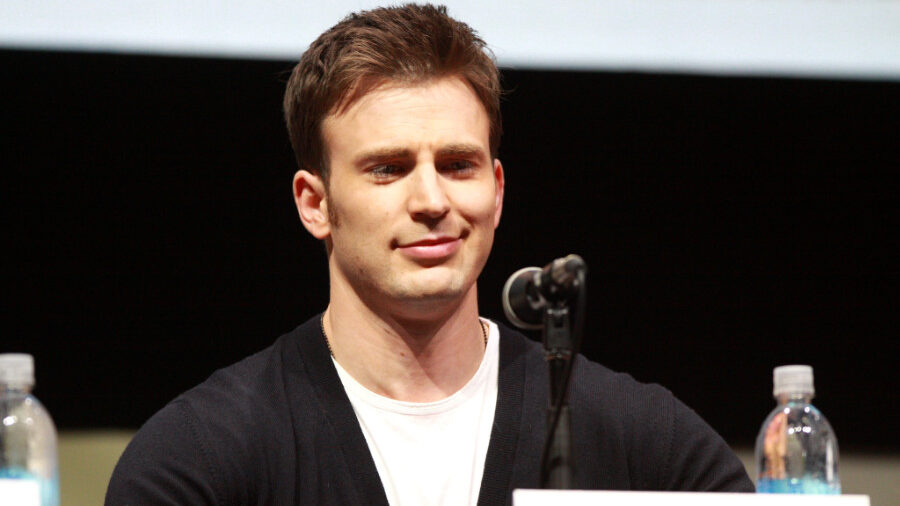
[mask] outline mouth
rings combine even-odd
[[[398,245],[397,249],[408,257],[418,260],[439,260],[453,255],[460,247],[462,239],[458,237],[437,237],[433,238],[428,238],[409,243]]]

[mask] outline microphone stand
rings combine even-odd
[[[550,393],[550,403],[547,413],[547,436],[541,460],[541,488],[560,489],[574,489],[574,460],[572,454],[571,420],[567,398],[569,381],[571,376],[574,359],[579,347],[583,328],[586,293],[584,270],[578,273],[570,291],[545,306],[543,317],[543,342],[545,357],[549,367]],[[573,295],[576,300],[576,307],[574,313],[574,330],[572,324],[573,311],[568,307]]]
[[[572,359],[574,344],[572,339],[569,310],[563,303],[560,307],[548,307],[544,314],[543,339],[546,360],[549,367],[550,391],[550,404],[547,409],[547,439],[541,465],[541,488],[560,489],[570,489],[574,487],[572,458],[571,421],[566,392],[567,380],[565,376],[567,365]]]

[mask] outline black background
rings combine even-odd
[[[900,302],[897,183],[900,82],[505,70],[503,159],[507,180],[505,209],[492,256],[479,284],[482,314],[504,322],[498,295],[512,271],[576,251],[590,265],[586,355],[642,381],[663,383],[710,422],[732,444],[751,445],[762,420],[771,408],[771,367],[786,363],[808,363],[816,367],[817,405],[829,416],[844,449],[900,451],[897,410],[898,306]],[[0,351],[28,351],[37,357],[38,394],[62,428],[136,427],[166,402],[218,369],[268,345],[278,336],[323,309],[328,299],[324,249],[301,228],[290,193],[294,164],[281,116],[281,97],[291,62],[18,51],[2,51],[3,224],[6,233]]]

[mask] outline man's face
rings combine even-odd
[[[331,283],[354,290],[368,304],[387,304],[395,310],[422,308],[443,301],[458,300],[475,288],[475,281],[487,259],[501,214],[504,176],[499,161],[491,159],[489,144],[489,122],[486,112],[469,85],[457,78],[445,78],[411,86],[386,84],[365,95],[340,114],[327,116],[321,125],[330,167],[326,204],[329,218],[328,233],[332,248],[330,258]]]

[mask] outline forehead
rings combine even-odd
[[[453,144],[476,144],[489,154],[489,121],[486,110],[469,84],[459,77],[448,77],[411,85],[391,82],[387,82],[369,91],[347,106],[325,117],[322,124],[322,135],[331,164],[350,161],[355,153],[377,149],[401,148],[416,152]]]

